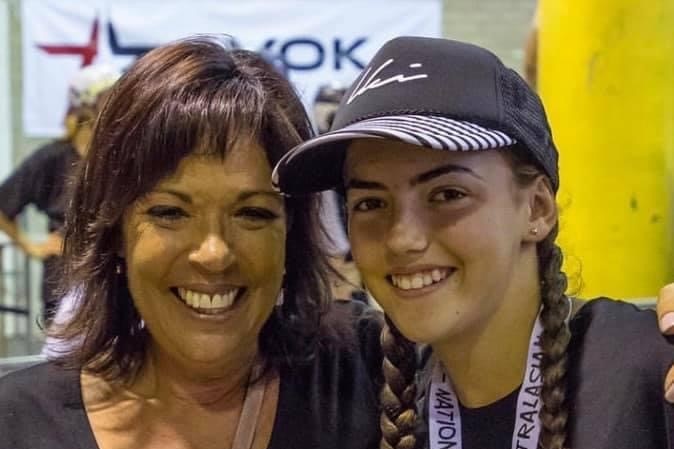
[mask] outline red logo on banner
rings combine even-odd
[[[97,54],[98,48],[98,43],[99,23],[97,18],[93,24],[88,42],[84,45],[37,45],[40,49],[51,55],[80,55],[82,58],[81,68],[92,64],[94,58]]]

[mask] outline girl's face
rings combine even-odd
[[[535,269],[535,245],[531,231],[530,191],[516,184],[512,170],[503,153],[498,150],[455,152],[433,150],[382,139],[355,140],[349,148],[345,166],[350,239],[354,258],[368,289],[403,333],[413,341],[434,344],[461,333],[478,330],[508,297],[518,293],[523,272]],[[521,264],[526,252],[528,262]]]
[[[233,148],[224,159],[191,155],[182,160],[175,172],[158,183],[150,193],[135,202],[125,213],[123,225],[124,247],[123,253],[131,295],[159,350],[185,365],[195,368],[229,360],[237,355],[248,356],[256,349],[259,332],[271,313],[281,287],[284,268],[286,228],[284,203],[280,195],[273,191],[270,180],[271,170],[263,149],[257,143],[241,143]]]

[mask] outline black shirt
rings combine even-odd
[[[28,204],[32,204],[48,216],[48,224],[50,232],[60,229],[64,221],[64,212],[67,204],[66,193],[67,179],[74,166],[80,159],[75,149],[68,141],[54,141],[38,149],[22,162],[19,166],[0,186],[0,211],[10,219],[14,219]]]
[[[352,345],[335,345],[323,342],[316,358],[309,364],[281,370],[278,406],[269,449],[315,448],[328,449],[377,449],[379,441],[378,381],[382,355],[379,346],[381,315],[355,302],[347,302],[338,304],[339,309],[347,308],[356,337]],[[79,371],[63,369],[51,363],[46,363],[12,373],[0,379],[0,449],[98,449],[82,401]]]
[[[570,323],[572,337],[569,348],[568,388],[567,392],[569,419],[566,447],[573,449],[674,449],[674,407],[664,401],[664,379],[674,360],[674,346],[659,332],[655,313],[651,310],[641,310],[631,304],[599,298],[584,305]],[[463,449],[511,449],[518,389],[506,397],[484,407],[469,409],[461,406]],[[422,416],[428,418],[428,403],[422,398]],[[425,389],[431,366],[427,366],[422,376]],[[427,435],[422,436],[428,448]],[[428,433],[425,424],[421,432]]]

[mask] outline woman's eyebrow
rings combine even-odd
[[[171,195],[175,196],[184,202],[190,204],[192,203],[192,199],[191,196],[183,192],[181,192],[177,190],[165,188],[166,189],[158,189],[151,193],[162,193]]]
[[[268,197],[278,202],[282,205],[286,204],[285,203],[282,195],[275,191],[271,190],[251,190],[249,191],[245,191],[240,193],[237,198],[238,201],[244,201],[252,197],[260,195],[263,196]]]

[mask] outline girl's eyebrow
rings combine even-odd
[[[454,164],[447,164],[416,175],[409,182],[410,186],[416,186],[416,185],[428,182],[440,176],[454,172],[466,173],[478,179],[485,180],[472,170],[470,168]],[[351,178],[348,182],[345,189],[359,189],[380,190],[384,190],[387,188],[382,184],[377,182],[364,180],[355,178]]]
[[[410,186],[415,186],[415,185],[431,181],[433,179],[448,173],[457,172],[466,173],[481,180],[485,180],[468,167],[463,166],[454,164],[447,164],[427,171],[415,176],[410,182]]]

